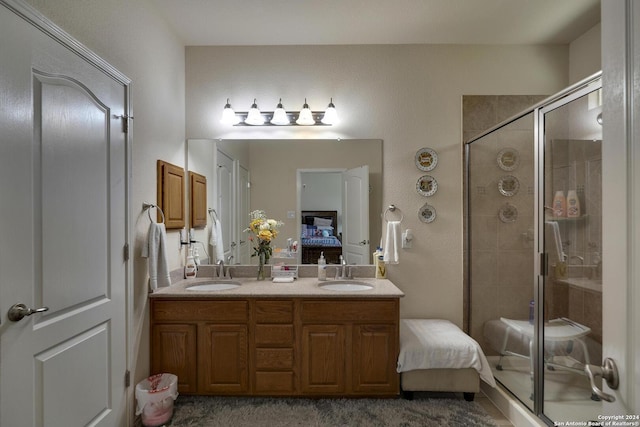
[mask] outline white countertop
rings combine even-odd
[[[337,282],[331,279],[323,282],[314,277],[305,277],[296,279],[291,283],[273,283],[270,278],[260,281],[255,278],[239,277],[231,280],[241,282],[240,286],[232,289],[209,291],[196,291],[186,290],[191,286],[201,284],[216,279],[211,277],[198,277],[198,278],[181,280],[168,287],[159,288],[149,295],[152,298],[235,298],[286,297],[325,298],[400,298],[404,296],[403,292],[399,289],[388,279],[362,278],[351,279],[355,281],[369,284],[373,286],[371,290],[351,291],[338,291],[323,289],[318,285]]]

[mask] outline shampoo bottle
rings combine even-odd
[[[575,190],[569,190],[567,196],[566,204],[567,208],[566,210],[567,212],[567,217],[574,218],[578,218],[581,214],[580,203],[577,194]]]
[[[191,248],[187,257],[186,262],[184,269],[184,273],[185,279],[191,279],[196,278],[197,274],[197,267],[194,258],[193,253]]]
[[[566,200],[563,191],[556,191],[553,201],[553,217],[566,217]]]
[[[326,261],[324,257],[323,252],[322,251],[320,257],[318,260],[318,280],[326,280]]]
[[[375,277],[378,279],[385,279],[386,277],[386,264],[384,260],[384,255],[382,249],[383,248],[378,247],[376,252],[377,256],[375,260]]]

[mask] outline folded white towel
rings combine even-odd
[[[214,263],[220,260],[224,260],[224,249],[221,220],[217,219],[212,224],[210,237],[209,244],[214,248],[216,259],[212,260]]]
[[[142,248],[142,257],[148,258],[148,266],[151,290],[155,290],[159,287],[171,286],[171,282],[168,264],[166,241],[166,237],[165,224],[159,223],[151,222],[148,233],[147,243]]]
[[[385,263],[392,264],[398,264],[399,262],[398,248],[400,247],[401,232],[400,231],[400,221],[388,221],[387,226],[386,239],[384,248],[383,259]]]

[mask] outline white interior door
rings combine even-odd
[[[66,47],[7,8],[5,2],[0,2],[0,101],[0,236],[0,426],[37,426],[126,425],[126,296],[128,264],[124,257],[127,240],[127,139],[120,116],[127,114],[127,83],[117,80]],[[23,304],[26,309],[48,310],[12,320],[8,314],[14,304]]]
[[[348,264],[370,264],[369,213],[369,167],[366,165],[345,171],[343,175],[343,254]]]

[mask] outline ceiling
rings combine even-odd
[[[568,44],[600,22],[600,0],[194,0],[149,0],[186,45],[321,45],[364,44]]]

